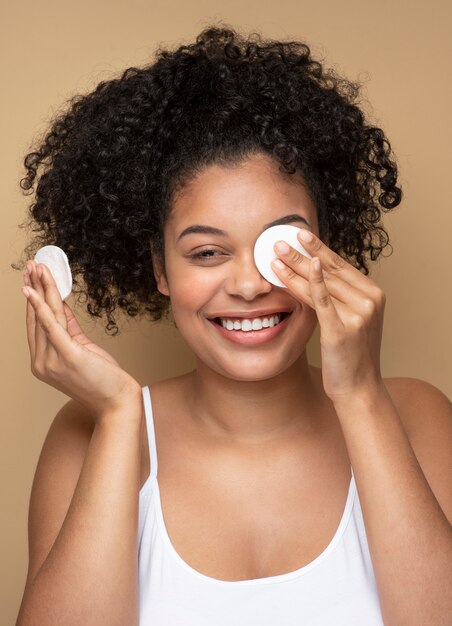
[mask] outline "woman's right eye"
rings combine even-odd
[[[222,254],[218,251],[213,249],[205,249],[200,251],[189,256],[190,259],[194,259],[205,260],[212,258],[214,258],[214,253]],[[204,256],[207,255],[208,253],[208,256]]]

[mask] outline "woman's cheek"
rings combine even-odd
[[[181,271],[175,272],[173,281],[171,281],[171,295],[173,308],[179,306],[194,312],[201,310],[209,311],[208,307],[211,299],[217,296],[219,290],[223,284],[223,280],[221,272],[209,271],[205,268],[195,266]]]

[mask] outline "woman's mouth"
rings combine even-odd
[[[254,345],[264,343],[270,341],[282,332],[287,325],[290,316],[292,312],[283,312],[261,318],[234,320],[224,320],[217,318],[208,320],[219,333],[222,336],[232,342],[245,345]]]

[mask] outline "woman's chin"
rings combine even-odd
[[[293,363],[285,358],[278,368],[273,358],[271,363],[266,362],[262,357],[259,362],[255,363],[251,360],[247,363],[239,363],[237,358],[234,363],[222,364],[224,365],[214,364],[213,368],[217,373],[237,382],[258,382],[273,379],[283,374],[290,366]]]

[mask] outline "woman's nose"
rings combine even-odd
[[[260,273],[254,261],[254,256],[235,260],[228,266],[229,274],[226,283],[226,288],[229,295],[238,295],[247,300],[252,300],[261,294],[268,293],[272,290],[272,284],[263,277]]]

